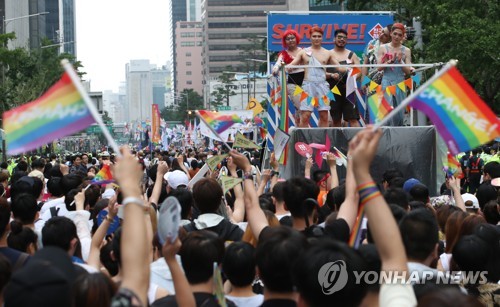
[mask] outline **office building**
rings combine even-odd
[[[175,79],[177,84],[176,93],[180,93],[186,89],[192,89],[200,95],[202,94],[203,85],[202,82],[203,80],[201,72],[202,58],[202,46],[203,40],[202,35],[202,26],[201,22],[195,22],[181,21],[176,23],[176,52],[177,56],[176,63],[176,70]]]
[[[153,99],[153,92],[151,68],[149,60],[132,60],[126,64],[126,76],[127,96],[128,116],[127,121],[142,120],[151,119]]]

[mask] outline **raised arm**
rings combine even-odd
[[[361,204],[365,206],[365,214],[370,222],[370,229],[382,262],[382,271],[389,271],[408,272],[406,255],[399,229],[387,203],[378,189],[369,171],[371,163],[375,155],[382,133],[380,129],[374,132],[371,127],[368,127],[360,132],[349,142],[349,153],[352,159],[354,175],[358,186]]]
[[[243,222],[245,214],[244,194],[242,189],[241,184],[237,184],[233,189],[235,196],[234,208],[232,216],[234,223]],[[231,157],[228,157],[227,161],[227,165],[229,172],[231,176],[237,178],[237,168],[233,161]]]
[[[190,286],[188,281],[175,256],[181,248],[181,242],[178,237],[172,245],[169,238],[162,248],[162,253],[168,266],[170,270],[174,286],[175,292],[175,298],[178,306],[196,306],[196,302]]]
[[[244,196],[245,206],[247,217],[249,227],[250,226],[255,238],[259,238],[260,233],[264,227],[269,226],[268,222],[263,211],[260,207],[252,176],[251,173],[252,169],[250,163],[246,157],[239,153],[234,150],[230,150],[230,155],[237,166],[244,171]]]
[[[87,262],[87,264],[99,270],[101,265],[100,258],[100,248],[103,241],[110,226],[113,222],[118,210],[117,198],[115,194],[109,201],[107,209],[108,213],[105,219],[101,223],[101,224],[97,229],[92,238],[89,255]]]
[[[337,171],[337,167],[335,155],[332,153],[328,153],[327,156],[327,163],[329,166],[331,177],[330,185],[331,186],[327,187],[328,191],[332,190],[333,189],[338,186],[339,186],[339,181]]]
[[[122,189],[124,197],[123,203],[124,219],[122,230],[121,252],[122,256],[122,282],[121,287],[132,291],[140,300],[141,306],[146,306],[147,300],[147,293],[149,286],[149,280],[150,270],[148,257],[151,243],[147,239],[146,220],[144,216],[144,203],[141,197],[141,191],[140,182],[143,175],[142,168],[128,148],[124,148],[123,155],[115,168],[115,176]]]
[[[161,194],[162,185],[163,181],[163,177],[168,171],[168,166],[166,162],[164,161],[160,161],[158,165],[157,170],[156,180],[154,184],[153,190],[150,199],[149,197],[149,202],[158,205],[158,201]]]
[[[340,208],[338,213],[337,218],[341,218],[345,220],[349,227],[350,231],[352,231],[357,217],[358,207],[359,201],[359,197],[358,193],[356,189],[356,179],[354,176],[353,167],[353,163],[352,159],[349,159],[350,155],[350,152],[347,153],[348,159],[346,178],[346,194],[345,199]]]
[[[449,185],[449,187],[452,191],[456,206],[462,210],[462,211],[466,212],[466,209],[465,204],[461,195],[460,182],[460,180],[458,180],[453,176],[450,177],[446,179]]]

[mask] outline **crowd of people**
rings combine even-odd
[[[299,47],[301,36],[291,28],[282,34],[282,44],[285,49],[279,53],[276,63],[271,73],[277,75],[282,65],[309,65],[305,68],[288,68],[287,91],[297,110],[295,116],[299,127],[309,128],[309,119],[315,107],[319,114],[319,127],[341,127],[345,125],[352,127],[360,126],[359,120],[362,116],[368,123],[369,119],[368,112],[360,115],[360,111],[357,106],[356,97],[347,98],[347,91],[348,65],[360,65],[360,60],[354,52],[346,48],[348,41],[348,32],[341,28],[334,31],[334,47],[331,51],[323,48],[323,29],[315,25],[309,31],[311,46],[307,48]],[[406,39],[406,28],[401,22],[385,26],[379,36],[373,40],[366,46],[363,56],[363,64],[409,64],[404,67],[384,67],[362,68],[362,73],[357,75],[363,80],[366,75],[374,82],[381,85],[386,100],[395,109],[407,95],[404,91],[398,91],[393,95],[386,93],[386,88],[396,85],[412,74],[414,70],[411,66],[411,50],[402,44]],[[317,105],[313,104],[311,100],[301,100],[294,90],[299,85],[308,95],[319,99]],[[387,126],[404,126],[402,111]],[[334,88],[334,98],[328,103],[324,103],[322,97]],[[347,67],[323,68],[328,65],[345,65]],[[369,96],[373,94],[363,85],[364,93]]]
[[[271,154],[270,169],[261,169],[260,153],[213,148],[171,148],[167,151],[138,152],[123,148],[120,154],[101,153],[97,158],[87,154],[76,154],[70,157],[19,157],[10,164],[4,163],[0,174],[0,286],[4,306],[359,306],[500,306],[500,238],[498,192],[500,173],[498,145],[485,148],[487,155],[476,151],[462,158],[466,184],[453,176],[447,178],[440,195],[429,195],[429,189],[416,178],[405,178],[399,170],[387,169],[381,182],[374,182],[369,171],[382,133],[365,127],[349,143],[346,178],[339,178],[335,155],[326,155],[327,169],[319,169],[310,158],[306,160],[304,173],[294,178],[280,178],[278,161]],[[181,224],[176,240],[162,245],[158,234],[159,212],[164,201],[169,196],[175,197],[181,205]],[[202,176],[198,174],[208,159],[220,154],[229,154],[217,167]],[[221,175],[242,178],[241,182],[225,193],[218,180]],[[110,167],[115,182],[101,183],[92,179],[104,167]],[[371,280],[362,274],[401,276],[393,280]],[[474,186],[477,165],[481,182]],[[468,274],[479,274],[480,278],[472,280]],[[357,218],[361,207],[365,218]]]

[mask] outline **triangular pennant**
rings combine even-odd
[[[308,94],[306,92],[302,92],[301,94],[300,101],[301,102],[305,100],[306,98],[307,100]]]
[[[362,81],[362,86],[364,86],[372,82],[372,81],[368,76],[364,76],[363,80]]]
[[[327,96],[329,100],[331,100],[335,101],[335,98],[332,92],[330,91],[328,91],[326,95]]]
[[[330,105],[330,101],[328,97],[327,97],[325,94],[322,98],[324,102],[324,105],[328,106]]]
[[[370,91],[372,91],[377,88],[378,84],[376,82],[372,81],[370,81],[370,83],[369,87]]]
[[[233,145],[233,148],[246,148],[261,149],[261,147],[249,139],[246,138],[241,132],[237,132]]]
[[[297,95],[302,93],[303,91],[303,89],[299,86],[297,85],[295,88],[293,95],[293,96],[297,96]]]
[[[313,97],[312,100],[312,106],[317,107],[319,103],[318,100],[319,100],[318,97]]]
[[[358,67],[353,67],[352,69],[351,76],[353,76],[362,72],[361,71]]]
[[[341,93],[336,84],[331,91],[335,94],[341,96]]]
[[[405,82],[403,81],[399,83],[398,82],[397,87],[403,92],[407,91],[406,90]]]
[[[312,100],[313,98],[309,96],[307,98],[307,104],[310,105],[312,104]]]
[[[413,82],[412,78],[409,78],[404,81],[405,84],[410,90],[413,89]]]
[[[417,86],[419,86],[421,81],[421,74],[419,73],[414,76],[412,76],[413,81],[415,82]]]
[[[396,94],[396,85],[392,85],[388,87],[392,95],[395,96]]]
[[[237,178],[229,176],[221,176],[220,179],[224,194],[228,191],[234,187],[238,184],[242,182],[244,180],[241,178]]]
[[[386,90],[385,88],[387,95],[391,96],[392,94],[390,90],[390,87],[386,87]]]

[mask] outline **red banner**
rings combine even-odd
[[[152,104],[152,124],[151,122],[152,130],[152,136],[151,141],[154,143],[159,143],[161,142],[160,129],[160,112],[157,104]]]

